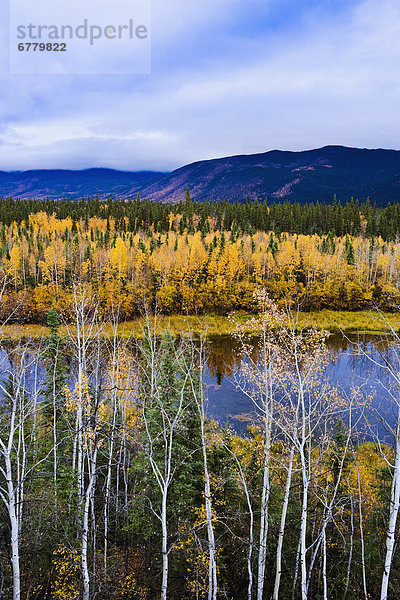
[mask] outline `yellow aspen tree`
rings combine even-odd
[[[21,261],[21,252],[19,246],[16,244],[14,244],[10,252],[9,268],[9,272],[13,279],[14,280],[15,290],[17,290],[18,283],[20,278],[19,276],[19,272]]]
[[[109,257],[111,268],[117,273],[119,277],[123,277],[126,274],[128,262],[128,258],[127,249],[125,244],[123,240],[119,237],[117,237],[114,247],[110,249]]]

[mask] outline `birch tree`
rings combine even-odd
[[[239,342],[243,356],[241,367],[235,374],[236,385],[252,402],[257,412],[262,418],[264,438],[263,476],[261,496],[258,553],[257,590],[257,600],[262,600],[263,596],[266,564],[269,517],[269,504],[271,484],[271,451],[276,399],[277,384],[283,368],[281,353],[279,346],[279,337],[276,333],[276,329],[284,326],[284,315],[270,299],[264,290],[258,290],[253,294],[259,310],[258,316],[250,322],[250,328],[260,332],[260,339],[256,354],[245,333],[244,328],[236,325],[235,335]]]
[[[389,345],[387,352],[380,352],[377,356],[366,350],[360,342],[356,346],[356,352],[367,359],[385,378],[380,378],[379,383],[385,390],[394,409],[395,417],[394,423],[391,423],[381,415],[381,417],[392,436],[393,442],[393,460],[389,460],[384,452],[382,455],[385,459],[392,472],[389,513],[389,517],[386,532],[386,548],[380,593],[380,600],[388,600],[390,577],[395,549],[396,535],[400,505],[400,336],[387,318],[380,314],[379,319],[382,325],[390,331],[386,341]]]
[[[30,369],[35,367],[36,358],[28,346],[22,346],[15,349],[11,354],[9,367],[3,371],[4,377],[0,383],[0,475],[1,479],[0,488],[0,496],[6,508],[9,520],[10,530],[11,561],[13,582],[12,589],[12,600],[21,600],[20,545],[23,525],[24,503],[24,489],[27,480],[34,470],[47,456],[41,457],[36,454],[35,441],[34,422],[37,408],[36,403],[37,397],[30,392],[27,380],[27,375]]]
[[[98,301],[91,287],[84,283],[75,283],[73,287],[73,305],[69,321],[67,318],[64,323],[67,331],[68,337],[73,348],[75,369],[76,393],[81,394],[85,387],[85,379],[88,375],[87,371],[90,349],[94,339],[99,332],[97,325]],[[84,456],[83,451],[83,410],[85,398],[78,398],[76,405],[74,442],[73,451],[73,462],[72,467],[75,474],[76,472],[77,492],[79,505],[78,516],[80,513],[80,507],[84,492],[83,465]]]
[[[98,379],[100,366],[99,337],[100,333],[97,323],[98,302],[91,288],[85,284],[76,284],[73,288],[73,302],[72,323],[66,323],[69,339],[76,353],[75,368],[76,366],[75,382],[72,391],[67,387],[63,388],[66,399],[66,409],[69,414],[73,415],[75,422],[72,468],[76,474],[78,503],[77,510],[78,523],[81,528],[81,563],[83,583],[83,600],[89,600],[91,595],[90,576],[88,561],[89,539],[89,515],[94,493],[97,476],[97,466],[99,435],[99,416],[100,399],[98,387],[95,394],[91,393],[89,377],[94,378],[94,383]],[[95,369],[89,374],[90,352],[96,348],[93,341],[97,341],[97,355],[94,359]]]
[[[291,441],[298,453],[300,463],[302,484],[302,495],[299,548],[301,584],[301,600],[307,600],[307,527],[309,491],[312,475],[312,447],[313,435],[320,424],[320,420],[325,411],[322,402],[324,395],[320,389],[319,375],[326,359],[326,352],[321,335],[315,330],[307,333],[297,332],[296,316],[289,324],[287,331],[286,348],[292,363],[292,369],[287,375],[287,381],[284,390],[287,410],[282,412],[285,434]]]
[[[287,512],[288,510],[290,493],[292,478],[294,458],[294,446],[291,446],[287,469],[286,480],[282,510],[280,522],[277,546],[276,555],[276,570],[273,595],[273,600],[279,600],[280,585],[282,572],[282,551],[285,532]]]
[[[177,469],[180,465],[179,448],[179,437],[184,430],[184,420],[187,414],[188,405],[192,402],[187,373],[182,367],[180,355],[184,348],[174,348],[174,340],[168,330],[160,342],[156,335],[156,326],[152,329],[147,319],[145,343],[140,346],[142,363],[141,367],[142,395],[143,407],[142,418],[145,435],[145,444],[144,449],[160,494],[159,506],[150,506],[161,526],[161,545],[162,565],[161,600],[166,600],[168,588],[169,555],[173,545],[169,542],[168,525],[168,503],[171,486]]]
[[[53,478],[55,502],[57,499],[57,476],[58,472],[59,420],[62,413],[62,402],[63,388],[66,382],[67,374],[68,370],[66,364],[65,357],[62,356],[61,347],[62,340],[59,334],[59,317],[53,306],[47,316],[47,324],[50,328],[50,334],[44,356],[44,362],[46,370],[46,387],[44,391],[44,398],[48,407],[51,412],[48,419],[52,422],[53,441]]]
[[[330,431],[336,419],[342,416],[347,407],[347,402],[335,389],[331,387],[323,376],[323,370],[327,363],[327,348],[325,343],[326,333],[319,331],[315,328],[303,329],[298,326],[298,313],[288,308],[286,328],[280,338],[288,365],[281,387],[282,397],[280,408],[280,418],[277,422],[286,438],[294,448],[298,456],[302,483],[299,551],[301,590],[301,600],[308,600],[307,537],[307,525],[309,510],[310,485],[317,474],[331,440]]]
[[[210,475],[207,446],[208,442],[206,430],[205,397],[204,373],[205,365],[205,348],[206,330],[200,336],[197,352],[195,349],[195,344],[192,337],[190,340],[192,362],[185,361],[185,372],[189,378],[192,393],[199,417],[201,450],[203,462],[204,482],[204,493],[205,513],[208,543],[208,600],[216,600],[218,592],[218,582],[216,552],[216,546],[214,530],[214,513],[212,504]]]

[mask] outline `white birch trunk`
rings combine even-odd
[[[263,482],[261,502],[259,549],[257,581],[257,600],[263,600],[263,595],[267,547],[268,525],[268,515],[270,488],[269,466],[270,458],[270,427],[268,417],[265,417],[266,421],[265,428],[265,441],[263,477]]]
[[[327,583],[327,566],[326,545],[326,528],[324,527],[322,535],[322,541],[323,563],[322,569],[323,587],[323,596],[324,600],[328,600]]]
[[[162,496],[160,514],[157,515],[161,523],[162,529],[162,571],[161,600],[166,600],[167,596],[168,582],[168,558],[169,554],[168,545],[168,533],[167,522],[168,492],[173,478],[174,470],[172,464],[172,458],[175,432],[183,415],[183,410],[184,390],[187,380],[185,379],[182,383],[179,402],[174,416],[172,419],[165,411],[161,401],[159,399],[158,406],[162,412],[163,422],[163,428],[161,436],[164,446],[164,463],[161,469],[154,458],[153,449],[153,445],[154,441],[150,432],[146,418],[144,406],[143,417],[144,423],[149,444],[149,461]],[[151,380],[154,381],[154,374],[151,374]]]
[[[13,579],[13,600],[20,600],[20,567],[19,548],[20,526],[17,515],[16,498],[16,491],[13,482],[11,461],[9,451],[4,455],[6,469],[7,489],[8,493],[7,498],[7,507],[10,521],[11,531],[11,559]]]
[[[203,460],[204,476],[204,494],[208,548],[208,556],[209,560],[208,571],[208,600],[216,600],[218,592],[218,582],[216,558],[216,547],[213,522],[213,514],[211,492],[210,478],[208,466],[207,447],[207,438],[205,428],[204,389],[203,385],[204,359],[204,337],[200,336],[200,348],[198,352],[199,366],[199,382],[195,384],[191,374],[191,365],[186,366],[187,371],[187,375],[190,381],[193,397],[196,403],[200,421],[201,447]]]
[[[59,350],[57,346],[56,363],[53,369],[53,391],[52,395],[53,421],[53,473],[54,491],[55,503],[57,499],[57,474],[58,468],[57,445],[57,409],[56,386],[56,367],[58,360],[58,352]]]
[[[53,449],[53,473],[54,491],[55,501],[57,498],[57,421],[56,402],[56,398],[54,386],[53,387],[53,444],[54,448]]]
[[[20,396],[21,380],[17,383],[17,389],[12,397],[2,388],[3,393],[9,398],[11,404],[10,419],[8,427],[8,438],[5,443],[0,437],[0,456],[4,461],[4,468],[0,466],[0,473],[5,480],[6,486],[0,486],[0,495],[6,507],[9,516],[10,528],[11,561],[13,580],[12,600],[20,600],[21,596],[20,563],[19,549],[20,535],[21,535],[23,495],[23,478],[26,474],[26,459],[25,440],[21,441],[21,428],[23,433],[24,410],[19,401]],[[15,461],[16,465],[15,469],[16,473],[13,473],[13,460],[12,460],[14,440],[18,429],[18,440]],[[21,456],[20,456],[22,445],[24,449],[21,466]]]
[[[292,476],[294,453],[294,449],[293,447],[290,454],[289,463],[285,491],[284,499],[281,518],[278,539],[276,558],[276,573],[273,596],[273,600],[279,600],[279,595],[280,583],[282,568],[282,551],[285,529],[287,512],[289,501]]]
[[[252,562],[252,557],[254,542],[254,536],[253,532],[254,526],[254,516],[248,492],[246,487],[246,496],[248,504],[250,517],[249,534],[249,547],[247,560],[248,574],[249,581],[248,582],[248,600],[252,600],[253,577]]]
[[[358,483],[359,507],[359,520],[360,530],[361,552],[362,572],[363,586],[364,600],[368,600],[369,596],[367,590],[366,574],[365,555],[365,550],[364,535],[363,524],[362,503],[361,484],[359,474],[359,469],[358,462],[356,462],[357,477]]]
[[[168,555],[168,541],[167,518],[167,503],[168,487],[164,487],[162,495],[161,519],[162,529],[162,575],[161,596],[161,600],[167,600],[168,578],[168,570],[169,566]]]
[[[350,495],[351,509],[350,518],[351,516],[351,532],[350,543],[349,558],[347,567],[346,582],[343,598],[345,600],[348,592],[350,579],[352,560],[353,556],[354,536],[354,506],[353,497],[351,494],[351,490],[349,490]]]
[[[205,428],[204,396],[202,376],[203,372],[203,349],[201,346],[199,355],[200,359],[200,388],[198,392],[193,388],[193,393],[196,400],[200,421],[201,440],[204,471],[204,489],[207,535],[208,539],[209,569],[208,600],[216,600],[218,591],[218,584],[216,558],[216,548],[213,523],[213,516],[210,479],[208,466],[207,447],[207,442]]]
[[[395,543],[395,539],[396,527],[400,503],[400,405],[399,409],[396,433],[396,445],[394,470],[391,489],[391,496],[389,520],[386,539],[386,552],[383,577],[381,587],[380,600],[387,600],[390,574],[393,558]]]
[[[307,550],[306,543],[307,528],[308,506],[308,493],[310,480],[309,467],[306,458],[305,450],[307,442],[307,428],[310,424],[306,414],[306,404],[304,394],[304,385],[303,376],[300,370],[300,362],[297,343],[295,341],[293,350],[296,374],[298,385],[298,404],[297,408],[300,412],[300,421],[301,425],[299,450],[302,478],[302,503],[300,533],[300,561],[301,583],[301,596],[302,600],[307,600],[307,573],[306,554]]]
[[[257,582],[257,600],[262,600],[264,588],[267,547],[268,530],[269,520],[270,474],[270,463],[271,445],[273,396],[271,370],[271,350],[268,343],[268,335],[264,324],[263,331],[263,347],[262,388],[263,407],[265,430],[265,441],[264,456],[263,479],[260,513],[260,527],[259,548]]]
[[[253,579],[252,558],[253,551],[254,545],[254,513],[249,492],[247,483],[239,460],[235,453],[233,452],[226,445],[226,448],[233,456],[237,464],[238,470],[245,494],[249,512],[250,517],[249,534],[249,548],[247,557],[248,579],[248,591],[247,596],[248,600],[252,600]]]
[[[112,381],[111,379],[112,391],[111,395],[112,401],[113,413],[109,446],[109,454],[107,468],[105,496],[104,511],[104,569],[105,579],[107,579],[108,542],[108,529],[109,507],[111,491],[112,466],[114,446],[115,427],[117,418],[118,406],[117,394],[115,389],[118,383],[116,376],[117,358],[117,334],[118,320],[113,323],[114,334],[113,343],[112,366]]]
[[[202,443],[204,467],[205,487],[205,503],[209,556],[209,585],[208,596],[209,600],[216,600],[218,586],[217,581],[216,558],[216,551],[213,521],[211,495],[210,481],[208,468],[207,453],[204,435],[204,425],[202,422]]]
[[[83,583],[83,593],[82,600],[90,600],[90,578],[88,566],[88,545],[89,523],[89,517],[90,507],[94,491],[96,477],[97,455],[97,448],[95,448],[90,460],[90,470],[88,484],[85,493],[85,500],[83,512],[82,527],[81,550],[81,559]]]
[[[112,465],[114,442],[114,425],[115,417],[113,420],[113,430],[111,436],[109,451],[109,456],[107,468],[106,487],[105,493],[104,516],[104,568],[105,576],[107,579],[107,571],[108,549],[108,528],[109,510],[111,487]]]
[[[301,596],[302,600],[307,600],[307,576],[306,553],[307,550],[306,545],[307,521],[308,511],[308,494],[309,480],[304,452],[304,447],[302,446],[300,450],[300,456],[302,472],[302,509],[301,514],[300,537],[300,561],[301,583]]]
[[[300,552],[301,546],[301,541],[299,537],[299,540],[296,555],[295,571],[293,580],[292,591],[292,600],[295,600],[296,594],[296,589],[298,577],[299,565]]]

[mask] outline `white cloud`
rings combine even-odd
[[[400,125],[397,115],[400,97],[400,4],[395,0],[350,2],[341,11],[305,10],[295,27],[287,28],[284,21],[270,25],[260,2],[218,0],[203,3],[180,0],[172,2],[157,0],[153,7],[154,69],[150,77],[3,77],[0,115],[8,127],[0,132],[0,169],[107,166],[128,169],[170,169],[194,160],[237,153],[265,151],[272,148],[305,149],[330,143],[372,147],[399,147]],[[248,20],[233,34],[235,19],[243,19],[244,6],[248,6]],[[257,10],[265,17],[265,33],[261,36]],[[307,2],[295,1],[293,10],[302,3],[307,10]],[[203,42],[211,43],[216,35],[211,51]]]

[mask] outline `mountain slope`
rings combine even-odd
[[[281,151],[275,150],[259,154],[235,156],[198,162],[187,165],[167,174],[149,171],[133,172],[116,171],[111,169],[90,169],[81,171],[51,170],[16,172],[0,172],[0,195],[24,198],[54,198],[95,196],[98,189],[100,198],[114,197],[129,198],[137,195],[161,202],[177,202],[184,199],[186,186],[190,187],[192,198],[198,201],[223,199],[233,202],[257,197],[280,201],[287,199],[302,203],[312,201],[331,202],[334,194],[343,202],[353,197],[362,201],[368,197],[379,206],[400,200],[400,151],[379,149],[375,150],[349,148],[341,146],[327,146],[319,149],[300,152]]]
[[[127,197],[128,193],[136,195],[141,188],[164,174],[150,171],[132,172],[119,171],[111,169],[94,168],[85,170],[36,170],[20,172],[8,172],[0,171],[0,195],[24,198],[37,198],[48,197],[54,199],[66,197],[71,198],[85,197],[89,195],[95,196],[98,189],[100,198],[106,198],[110,196]]]
[[[219,159],[198,162],[182,167],[142,188],[141,195],[157,201],[178,201],[183,199],[186,186],[190,187],[192,198],[198,201],[224,199],[231,201],[242,201],[246,198],[265,197],[271,200],[294,200],[299,202],[316,201],[331,201],[335,193],[340,200],[347,200],[353,197],[364,201],[368,196],[378,204],[385,204],[389,201],[400,201],[400,151],[390,150],[373,150],[349,148],[338,146],[327,146],[323,148],[300,152],[279,151],[275,150],[260,154],[235,156]]]

